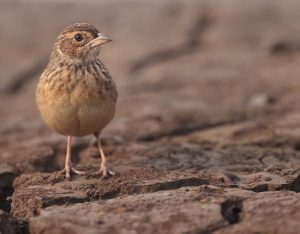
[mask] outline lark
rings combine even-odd
[[[42,118],[47,125],[53,130],[60,134],[67,136],[67,148],[64,172],[67,180],[69,180],[72,173],[81,175],[85,172],[78,171],[72,166],[71,155],[72,136],[80,137],[92,134],[96,137],[101,159],[99,174],[100,173],[105,177],[115,174],[109,168],[107,162],[101,143],[100,135],[102,130],[107,126],[112,119],[115,113],[117,98],[118,95],[116,86],[111,76],[105,66],[98,58],[101,46],[111,41],[110,37],[103,34],[94,26],[86,23],[75,23],[65,28],[63,32],[58,36],[53,47],[49,62],[38,81],[36,92],[36,102]]]

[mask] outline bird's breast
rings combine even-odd
[[[115,83],[102,63],[98,60],[93,63],[89,63],[84,65],[66,65],[55,69],[47,68],[41,77],[37,87],[36,98],[38,107],[45,122],[54,130],[65,135],[81,136],[90,134],[101,130],[110,122],[114,115],[117,96],[117,91]]]

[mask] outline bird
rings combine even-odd
[[[80,137],[93,134],[96,138],[101,160],[100,166],[98,173],[105,177],[116,174],[109,167],[101,142],[101,132],[111,121],[115,115],[116,105],[118,97],[117,87],[108,70],[99,58],[100,51],[100,47],[105,44],[112,41],[110,37],[102,33],[93,25],[86,23],[75,23],[66,27],[57,37],[53,46],[49,61],[37,82],[35,96],[37,107],[40,113],[41,117],[48,127],[58,133],[67,137],[67,146],[65,162],[65,166],[62,171],[65,175],[66,180],[70,180],[72,174],[82,175],[86,173],[75,169],[72,164],[72,137]]]

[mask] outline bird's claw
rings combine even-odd
[[[107,168],[109,167],[102,165],[101,165],[100,169],[97,173],[98,175],[102,175],[102,178],[108,178],[110,176],[114,176],[115,174],[115,172],[114,172]]]
[[[58,173],[60,174],[64,174],[65,172],[65,180],[68,181],[70,180],[71,176],[71,172],[78,175],[84,175],[85,173],[85,172],[74,169],[76,168],[71,167],[70,169],[65,168]]]

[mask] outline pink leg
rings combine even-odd
[[[71,171],[72,172],[79,175],[83,175],[85,173],[83,172],[79,171],[72,167],[71,154],[72,138],[71,136],[68,136],[67,147],[66,159],[65,163],[65,167],[64,171],[66,172],[66,176],[65,174],[67,180],[69,180],[71,175]]]
[[[110,176],[110,175],[112,176],[116,174],[113,171],[109,170],[108,165],[107,160],[105,156],[104,152],[102,148],[101,139],[100,141],[100,136],[96,136],[99,150],[101,158],[100,173],[104,178]]]

